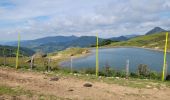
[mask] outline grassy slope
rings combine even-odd
[[[127,41],[113,43],[109,45],[107,45],[107,47],[114,46],[134,46],[141,47],[150,48],[162,50],[164,49],[165,41],[165,32],[161,32],[163,33],[157,33],[155,34],[142,36],[131,39]],[[169,35],[168,42],[169,44],[170,42],[170,37]],[[170,51],[170,46],[168,46],[168,50]]]
[[[5,52],[6,57],[7,56],[16,56],[17,47],[11,46],[4,46],[0,45],[0,56],[3,56]],[[20,55],[27,56],[33,55],[35,52],[33,50],[21,47],[20,50]],[[4,52],[4,50],[5,50],[5,51]]]
[[[73,56],[77,56],[82,55],[82,53],[87,51],[88,53],[88,49],[86,48],[68,48],[68,49],[58,52],[50,53],[49,56],[55,56],[60,55],[64,57],[70,57],[72,55]]]

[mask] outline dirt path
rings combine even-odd
[[[50,81],[50,77],[46,76],[45,74],[29,72],[24,72],[13,70],[15,69],[0,68],[0,85],[4,84],[10,86],[14,87],[19,86],[25,89],[26,90],[30,90],[40,94],[54,95],[58,97],[79,100],[169,100],[170,96],[170,90],[169,88],[158,90],[160,89],[140,89],[128,87],[121,86],[114,84],[109,84],[98,82],[93,82],[93,87],[83,87],[83,84],[87,82],[84,81],[79,79],[67,77],[62,77],[57,81]]]

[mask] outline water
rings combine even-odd
[[[136,72],[137,68],[139,64],[145,64],[149,66],[150,70],[160,72],[162,71],[163,62],[163,58],[164,54],[163,52],[150,50],[138,48],[106,48],[102,49],[99,49],[99,67],[101,71],[107,63],[112,68],[118,70],[125,70],[126,62],[129,58],[130,64],[130,68],[129,68],[131,72]],[[78,70],[88,68],[95,68],[96,53],[94,48],[92,51],[91,49],[92,54],[88,56],[76,59],[73,59],[72,66],[73,64],[73,69],[77,69]],[[63,62],[60,64],[64,67],[70,67],[70,61],[65,61],[67,62]],[[170,53],[167,53],[167,62],[170,66]],[[170,68],[169,66],[168,73],[170,72]]]

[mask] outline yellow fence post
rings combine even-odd
[[[18,67],[18,63],[19,55],[20,43],[20,34],[18,34],[18,46],[16,54],[16,70]]]
[[[166,39],[164,52],[164,61],[162,73],[162,80],[163,82],[165,78],[165,74],[166,64],[166,57],[167,51],[168,39],[168,31],[166,34]]]
[[[99,68],[99,64],[98,59],[99,61],[98,56],[98,32],[96,35],[96,77],[98,77]]]

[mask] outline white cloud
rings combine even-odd
[[[97,31],[103,37],[116,36],[130,34],[141,34],[154,27],[159,26],[168,29],[170,24],[170,19],[169,21],[170,13],[170,0],[104,0],[100,2],[97,0],[61,0],[63,1],[57,0],[9,0],[9,3],[16,6],[12,8],[5,8],[0,6],[0,21],[2,22],[0,25],[0,34],[5,33],[1,35],[8,36],[9,32],[11,34],[16,34],[19,30],[25,39],[29,39],[52,35],[95,35]]]

